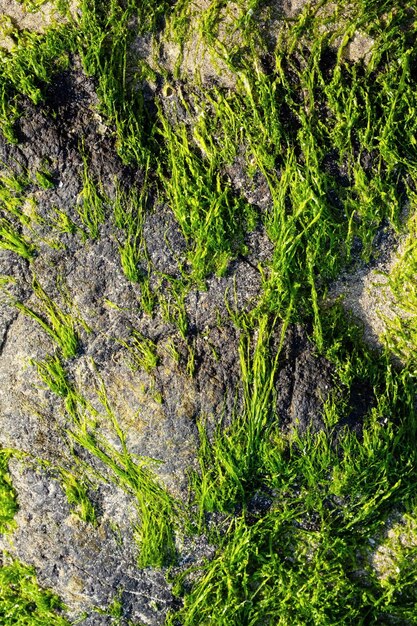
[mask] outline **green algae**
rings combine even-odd
[[[379,576],[369,561],[369,546],[387,525],[391,513],[406,508],[415,520],[415,379],[414,208],[416,177],[416,10],[409,4],[386,0],[307,4],[298,17],[282,20],[272,45],[260,20],[273,19],[267,2],[235,2],[238,18],[229,29],[239,33],[231,50],[221,42],[220,30],[227,2],[212,2],[201,11],[198,29],[211,58],[226,65],[235,78],[235,89],[206,84],[182,75],[180,57],[173,75],[138,60],[136,81],[129,73],[134,36],[169,31],[183,51],[189,31],[190,3],[94,3],[81,4],[81,17],[66,27],[54,27],[44,35],[20,34],[14,52],[2,53],[0,121],[4,136],[15,141],[13,122],[19,114],[18,94],[24,94],[36,104],[42,103],[43,89],[69,61],[67,51],[79,53],[85,72],[97,79],[100,112],[114,129],[118,153],[127,165],[146,169],[146,193],[157,195],[169,206],[185,238],[187,251],[181,279],[171,280],[170,296],[151,292],[149,280],[137,267],[147,251],[142,235],[145,200],[126,196],[113,218],[126,237],[120,245],[121,264],[128,279],[141,285],[144,309],[150,313],[159,306],[165,318],[176,322],[179,334],[186,339],[188,329],[184,306],[185,295],[212,274],[225,275],[233,260],[246,255],[245,236],[257,227],[264,228],[273,246],[272,258],[259,265],[264,287],[258,303],[248,316],[233,320],[242,330],[240,351],[244,406],[229,428],[209,436],[200,422],[200,471],[191,476],[191,511],[184,512],[128,452],[117,420],[100,387],[105,412],[119,438],[122,452],[115,450],[93,430],[97,416],[69,383],[60,359],[38,364],[39,375],[63,399],[74,422],[70,435],[112,470],[117,481],[136,496],[141,514],[142,566],[160,566],[175,559],[174,528],[181,516],[209,536],[218,548],[214,559],[202,566],[198,581],[180,591],[184,606],[166,622],[179,625],[344,624],[416,623],[415,549],[396,551],[397,576]],[[405,252],[389,279],[399,305],[410,315],[388,326],[388,354],[376,355],[362,344],[359,332],[338,308],[324,308],[327,287],[343,268],[358,262],[372,259],[375,235],[385,223],[398,233],[407,201],[411,208]],[[269,348],[272,330],[299,321],[308,323],[318,350],[334,363],[339,391],[326,405],[328,421],[324,432],[287,435],[274,408],[274,382],[279,356]],[[231,188],[225,171],[242,154],[246,178],[253,183],[257,173],[266,183],[271,202],[261,211]],[[48,322],[22,304],[56,342],[65,358],[77,355],[77,339],[73,325],[54,304],[47,304]],[[365,412],[362,438],[347,430],[337,433],[337,424],[349,413],[350,388],[357,381],[368,381],[375,399]],[[99,225],[105,221],[100,181],[91,181],[85,160],[81,221],[92,238],[99,237]],[[155,110],[146,107],[141,88],[150,76],[166,83],[180,82],[181,106],[187,111],[184,120],[172,119],[163,104],[163,88],[154,92]],[[2,217],[1,245],[30,260],[36,248],[22,233],[17,204],[13,221]],[[151,371],[157,364],[156,348],[141,337],[128,348],[136,350],[136,366]],[[350,61],[346,55],[349,42],[359,30],[373,42],[366,61]],[[255,495],[269,503],[265,510],[252,510]],[[212,514],[222,514],[218,527],[206,523]],[[9,512],[14,510],[14,496],[8,491]],[[402,360],[401,368],[392,364],[392,353]],[[21,190],[11,190],[10,198],[17,198]]]

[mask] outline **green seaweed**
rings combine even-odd
[[[13,520],[18,507],[17,502],[16,493],[13,487],[10,475],[8,471],[8,463],[12,453],[12,451],[2,448],[0,450],[0,533],[12,532],[14,525]]]
[[[188,348],[187,373],[194,376],[197,366],[185,303],[191,289],[203,289],[207,278],[228,276],[234,261],[247,258],[250,233],[262,229],[273,250],[270,258],[256,263],[261,279],[261,295],[247,314],[229,312],[240,333],[241,397],[230,424],[209,430],[203,415],[199,420],[199,470],[190,474],[190,507],[178,504],[156,480],[151,460],[133,455],[101,381],[95,392],[102,410],[94,409],[70,378],[63,359],[76,357],[79,346],[78,320],[56,305],[35,281],[36,304],[17,303],[18,310],[34,319],[57,344],[57,354],[35,364],[41,381],[62,399],[70,420],[68,436],[101,463],[104,475],[127,491],[138,503],[140,567],[160,567],[176,561],[175,533],[194,522],[195,531],[207,534],[217,551],[179,591],[184,606],[167,617],[167,624],[263,625],[416,624],[416,545],[390,542],[395,569],[382,577],[373,564],[373,545],[384,545],[393,515],[403,515],[413,532],[416,513],[415,390],[415,266],[416,112],[417,13],[410,2],[362,0],[306,3],[299,15],[286,20],[269,1],[237,0],[233,3],[214,0],[198,10],[189,2],[81,1],[80,12],[64,26],[53,26],[43,34],[12,31],[17,44],[10,52],[0,51],[0,127],[7,140],[16,141],[15,128],[23,95],[39,106],[55,73],[67,67],[71,53],[80,55],[85,73],[96,78],[100,112],[113,135],[121,162],[142,172],[143,185],[128,191],[116,181],[114,198],[108,198],[100,181],[92,179],[86,155],[82,175],[83,189],[77,210],[87,237],[99,239],[102,225],[112,221],[125,277],[139,284],[141,309],[169,321]],[[369,262],[376,254],[375,237],[384,227],[406,235],[405,249],[387,280],[403,315],[387,322],[386,351],[378,355],[362,344],[359,330],[339,307],[327,304],[326,291],[341,270]],[[275,408],[277,377],[285,331],[292,322],[307,325],[316,349],[334,364],[335,389],[323,405],[324,430],[302,433],[286,430]],[[143,232],[146,209],[160,202],[172,212],[187,247],[178,264],[179,276],[157,275],[150,261]],[[0,246],[32,261],[38,249],[30,236],[30,220],[22,210],[26,182],[6,173],[1,179]],[[195,37],[214,69],[227,68],[232,84],[206,84],[185,74],[182,63],[187,45],[195,45]],[[135,333],[125,344],[134,365],[150,373],[160,362],[156,344]],[[170,39],[180,47],[172,72],[161,60],[134,58],[136,37],[153,37],[157,54]],[[95,520],[85,488],[71,472],[63,474],[68,496],[84,519]],[[368,388],[359,435],[343,426],[351,414],[355,387]],[[22,581],[5,585],[6,592],[21,594],[20,615],[26,619],[26,595],[33,579],[19,566],[14,570]],[[7,452],[3,458],[6,528],[17,504],[7,473]],[[75,235],[81,232],[65,212],[56,210],[52,228]],[[369,49],[363,60],[349,60],[349,49],[357,34],[368,39]],[[258,207],[247,199],[259,184],[266,192]],[[53,180],[43,172],[34,175],[46,193]],[[236,167],[242,186],[237,190],[229,178]],[[116,447],[101,433],[103,423],[117,441]],[[152,104],[144,96],[146,84],[152,84]],[[169,354],[178,362],[179,354],[172,342]],[[171,96],[178,105],[175,113],[167,102]],[[122,608],[115,602],[114,615],[118,619]],[[410,214],[402,225],[405,206]]]
[[[72,315],[59,307],[46,292],[35,277],[32,284],[34,293],[37,299],[37,304],[39,311],[35,309],[23,302],[15,301],[14,305],[18,310],[38,323],[41,327],[57,345],[61,352],[64,358],[70,358],[75,356],[79,348],[80,342],[76,326],[76,321]]]
[[[4,626],[11,626],[29,624],[36,626],[46,626],[52,623],[58,626],[69,626],[69,621],[62,616],[63,604],[59,598],[49,590],[42,589],[37,582],[34,568],[25,565],[16,560],[6,558],[0,569],[0,617]]]

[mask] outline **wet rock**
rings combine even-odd
[[[345,51],[345,57],[349,60],[353,62],[358,62],[362,60],[366,63],[368,63],[371,57],[371,53],[375,43],[374,39],[360,32],[356,32],[348,44]]]
[[[252,179],[248,177],[247,168],[247,163],[243,154],[237,156],[232,164],[226,168],[226,173],[234,188],[240,192],[248,202],[262,210],[270,209],[273,203],[271,193],[266,179],[263,174],[259,171],[255,173]]]
[[[374,254],[368,263],[360,260],[360,248],[356,256],[357,262],[354,268],[342,272],[338,279],[331,284],[328,295],[328,299],[331,303],[339,297],[343,306],[363,328],[364,338],[367,343],[374,348],[381,349],[384,344],[384,336],[389,322],[396,319],[407,319],[407,314],[398,304],[389,283],[389,275],[402,255],[405,241],[404,237],[399,241],[391,228],[383,225],[376,235],[373,246]]]
[[[313,344],[309,341],[305,329],[298,325],[289,327],[283,345],[276,382],[277,398],[277,413],[284,427],[289,430],[297,429],[301,434],[310,428],[314,432],[323,428],[323,406],[334,386],[332,371],[332,365],[325,359],[317,354]]]
[[[0,356],[6,341],[8,333],[18,314],[16,310],[11,304],[14,299],[22,301],[29,297],[31,290],[28,280],[28,263],[23,259],[12,252],[7,250],[0,250],[0,263],[3,285],[7,287],[7,293],[0,294]]]
[[[55,3],[51,2],[45,2],[40,6],[36,7],[36,11],[28,10],[22,4],[15,0],[0,0],[0,8],[2,16],[9,21],[9,29],[12,36],[14,29],[26,30],[38,33],[43,33],[53,23],[59,22],[63,23],[65,19],[61,13],[56,9]],[[2,32],[0,34],[0,48],[4,48],[8,50],[12,50],[14,46],[14,38]],[[78,1],[74,0],[69,3],[69,8],[74,17],[76,14]]]
[[[82,626],[104,626],[111,623],[105,615],[97,615],[96,610],[105,610],[117,594],[121,594],[124,618],[155,626],[161,624],[166,611],[175,604],[162,572],[138,571],[136,564],[136,545],[132,535],[132,518],[135,509],[123,493],[117,493],[117,516],[112,510],[112,521],[105,516],[97,527],[85,523],[71,513],[60,484],[45,470],[33,468],[19,461],[12,461],[11,466],[13,482],[18,493],[19,509],[16,518],[18,529],[12,537],[12,552],[24,561],[35,566],[40,584],[52,589],[58,593],[69,608],[69,617],[81,619]],[[3,549],[10,549],[5,538],[0,544]],[[88,616],[81,618],[85,611]]]
[[[0,367],[0,445],[18,449],[22,456],[10,466],[19,504],[16,533],[1,545],[37,570],[40,582],[62,595],[73,618],[86,611],[84,626],[107,626],[109,618],[94,611],[106,609],[120,592],[126,619],[155,626],[163,623],[164,616],[175,601],[161,571],[137,568],[138,549],[132,533],[138,514],[131,497],[122,490],[101,460],[72,441],[68,433],[76,427],[66,409],[64,398],[52,393],[38,376],[35,362],[61,351],[36,320],[13,307],[12,299],[22,301],[48,322],[48,311],[33,291],[32,282],[35,277],[51,301],[72,319],[80,342],[76,354],[64,360],[68,380],[95,414],[95,432],[117,450],[121,449],[112,415],[116,418],[124,434],[126,448],[131,456],[156,460],[150,466],[163,486],[178,500],[188,498],[188,472],[198,468],[198,420],[204,419],[212,433],[218,424],[228,424],[242,405],[239,353],[240,332],[233,323],[233,313],[251,309],[256,304],[262,284],[258,263],[269,260],[273,248],[261,226],[245,237],[246,251],[231,262],[224,277],[209,276],[203,285],[191,285],[183,295],[187,332],[179,332],[178,310],[172,309],[176,282],[186,274],[187,245],[170,208],[149,199],[143,230],[145,253],[138,268],[154,290],[155,306],[151,313],[142,307],[143,284],[130,282],[123,273],[119,255],[120,236],[111,219],[116,177],[123,189],[141,189],[142,173],[125,167],[116,155],[113,135],[96,114],[95,82],[83,76],[75,60],[71,69],[60,74],[46,93],[46,105],[41,108],[24,101],[17,129],[19,144],[13,147],[0,137],[0,158],[12,171],[29,174],[30,182],[25,193],[36,201],[39,220],[32,226],[38,238],[38,255],[29,263],[8,252],[0,253],[1,274],[13,277],[0,313],[2,337]],[[285,429],[322,428],[322,406],[332,387],[331,365],[316,354],[304,330],[298,326],[290,327],[283,345],[276,381],[277,411]],[[108,218],[95,239],[81,236],[79,232],[63,234],[51,245],[48,221],[55,206],[81,226],[76,206],[82,188],[83,154],[87,159],[93,181],[102,181]],[[97,516],[97,526],[81,522],[68,505],[59,471],[73,472],[83,467]],[[241,180],[242,163],[236,162],[229,174],[234,193],[243,194],[262,211],[267,208],[271,200],[264,180]],[[157,354],[153,367],[142,366],[132,359],[131,339],[135,331]],[[212,552],[205,539],[179,544],[179,563],[195,562]],[[47,164],[55,185],[46,190],[35,184],[36,172]],[[255,513],[265,511],[269,503],[258,498],[252,503]]]
[[[162,274],[167,274],[175,278],[180,278],[180,267],[184,264],[185,260],[186,243],[184,238],[171,210],[165,206],[158,206],[146,215],[143,234],[146,241],[148,254],[154,269]]]

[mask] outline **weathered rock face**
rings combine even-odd
[[[96,431],[119,450],[120,444],[106,414],[100,389],[105,388],[106,399],[123,432],[129,454],[159,460],[152,468],[168,491],[178,499],[187,499],[189,470],[198,468],[198,420],[204,418],[211,429],[221,422],[227,424],[242,402],[239,356],[239,330],[234,326],[227,309],[249,310],[259,294],[261,279],[256,265],[271,254],[271,245],[261,228],[247,236],[248,254],[235,260],[224,277],[209,277],[205,289],[190,289],[185,298],[187,334],[180,334],[166,277],[181,278],[180,262],[187,245],[169,207],[151,201],[144,220],[143,234],[149,259],[143,259],[143,273],[151,263],[150,286],[161,291],[165,303],[149,313],[141,306],[142,285],[128,281],[121,268],[119,248],[122,235],[112,223],[111,207],[116,194],[115,177],[124,189],[141,188],[142,174],[120,164],[111,134],[92,108],[96,101],[93,82],[82,75],[77,65],[57,78],[42,109],[25,102],[17,130],[20,144],[13,147],[0,138],[0,159],[16,174],[26,173],[32,182],[46,161],[54,183],[48,190],[31,182],[25,191],[28,202],[36,202],[37,220],[32,223],[39,252],[30,263],[9,251],[0,251],[1,274],[8,277],[0,315],[1,344],[0,375],[0,445],[19,451],[10,468],[18,499],[17,530],[0,545],[27,563],[35,566],[41,583],[57,592],[68,606],[69,616],[80,618],[83,626],[106,626],[112,619],[95,611],[106,609],[120,593],[122,597],[124,618],[155,626],[163,623],[167,610],[176,604],[162,571],[137,569],[138,549],[133,530],[140,521],[133,496],[117,486],[102,461],[75,443],[69,434],[73,426],[63,397],[52,393],[39,378],[36,363],[57,352],[57,346],[36,319],[27,314],[28,308],[38,313],[45,322],[49,318],[33,279],[62,312],[72,316],[79,339],[78,353],[65,361],[70,382],[97,413]],[[320,413],[332,383],[330,365],[315,354],[304,331],[299,327],[288,330],[277,372],[277,409],[285,427],[320,427]],[[84,165],[82,150],[88,155],[91,179],[101,181],[106,198],[107,223],[99,225],[97,237],[82,237],[78,211],[83,184],[82,174]],[[88,494],[96,512],[97,525],[81,521],[67,501],[63,476],[67,471],[86,482]],[[155,362],[151,368],[136,366],[128,347],[134,330],[154,349]],[[180,562],[189,565],[210,555],[210,548],[202,537],[189,546],[178,546]],[[55,210],[64,211],[78,228],[56,235],[50,221]],[[236,165],[229,175],[237,193],[246,193]],[[248,199],[261,207],[270,201],[265,189]],[[17,301],[27,307],[25,312],[15,307]]]
[[[132,524],[135,515],[133,505],[123,493],[114,488],[107,495],[107,504],[113,502],[114,508],[109,514],[104,509],[99,525],[93,529],[70,512],[67,500],[58,481],[45,469],[28,466],[27,462],[13,462],[11,468],[14,484],[18,492],[20,508],[16,518],[18,529],[13,537],[13,552],[21,558],[35,566],[40,583],[58,592],[71,609],[70,617],[78,618],[87,610],[88,616],[82,623],[88,625],[106,625],[111,623],[111,618],[91,612],[92,608],[106,609],[116,594],[121,594],[126,616],[143,624],[160,624],[166,611],[173,602],[171,594],[162,572],[152,571],[139,571],[136,566],[135,543],[132,534]],[[114,531],[115,519],[119,527],[119,534]]]
[[[323,428],[322,415],[323,405],[334,385],[332,373],[332,365],[325,359],[317,355],[303,328],[298,325],[289,328],[282,352],[281,366],[278,372],[276,384],[277,392],[277,412],[281,419],[284,427],[305,432],[308,427],[316,431]]]
[[[83,320],[78,328],[81,344],[77,357],[67,362],[68,371],[79,392],[99,410],[103,408],[97,396],[98,375],[125,434],[128,452],[163,461],[154,468],[173,495],[184,498],[187,493],[187,472],[196,466],[198,443],[196,420],[206,415],[213,423],[230,413],[239,394],[238,333],[226,317],[225,294],[237,284],[241,307],[257,294],[259,279],[256,270],[242,261],[226,279],[210,279],[207,291],[190,293],[186,303],[190,333],[189,342],[179,337],[175,324],[164,319],[160,312],[152,316],[140,309],[140,288],[126,279],[121,268],[116,231],[109,226],[102,226],[98,239],[85,241],[79,235],[63,234],[59,247],[51,246],[51,232],[47,221],[53,206],[77,221],[77,201],[82,188],[81,139],[88,153],[92,176],[102,181],[107,194],[114,195],[114,176],[123,184],[140,185],[141,175],[124,168],[117,159],[109,132],[90,108],[95,102],[94,85],[78,71],[63,74],[51,88],[46,107],[41,109],[25,103],[18,127],[19,145],[14,147],[0,140],[1,159],[13,172],[34,175],[47,160],[55,185],[47,191],[31,184],[27,194],[36,201],[39,220],[37,227],[39,253],[30,264],[10,251],[1,250],[1,274],[8,277],[8,289],[1,308],[0,419],[0,444],[21,451],[27,456],[10,464],[19,504],[16,533],[2,541],[2,547],[36,568],[40,583],[55,590],[67,604],[72,618],[86,612],[85,625],[111,623],[111,619],[94,611],[107,608],[117,593],[122,594],[124,617],[146,624],[160,624],[174,600],[162,572],[138,569],[134,527],[138,522],[134,499],[111,482],[96,481],[89,494],[98,518],[97,526],[82,521],[72,512],[65,495],[60,472],[63,467],[74,473],[80,462],[88,465],[87,472],[106,471],[99,461],[69,441],[66,429],[72,426],[62,399],[50,392],[40,380],[32,362],[53,354],[57,347],[36,321],[16,309],[11,301],[17,301],[39,312],[40,300],[33,292],[32,282],[35,276],[44,291],[62,309]],[[168,208],[156,207],[146,215],[144,230],[149,256],[156,272],[178,277],[178,256],[185,243]],[[151,341],[157,348],[159,365],[151,372],[132,371],[129,354],[121,342],[127,341],[133,328]],[[114,435],[104,423],[101,430],[111,439]],[[190,354],[192,354],[194,375],[190,376]],[[188,560],[197,558],[198,546]]]
[[[239,233],[227,252],[232,258],[223,276],[209,275],[197,282],[191,275],[191,247],[161,185],[171,177],[169,159],[164,159],[164,140],[155,151],[151,171],[123,164],[116,151],[116,131],[99,112],[98,84],[83,73],[79,59],[73,56],[68,69],[57,74],[44,92],[45,98],[39,107],[20,97],[15,146],[0,136],[0,187],[10,174],[22,181],[12,191],[21,203],[22,216],[8,215],[22,235],[36,247],[29,261],[8,250],[0,250],[0,446],[15,449],[9,469],[19,505],[14,533],[0,537],[0,549],[35,567],[39,582],[62,597],[70,620],[83,626],[138,625],[163,626],[168,611],[179,606],[165,567],[140,567],[144,513],[151,497],[140,507],[141,490],[122,478],[129,463],[149,473],[155,487],[174,500],[174,512],[196,510],[190,501],[190,473],[201,471],[200,426],[205,425],[210,443],[217,426],[227,429],[246,404],[241,368],[242,345],[251,359],[256,353],[256,337],[248,338],[235,322],[241,312],[250,312],[264,295],[262,282],[278,269],[271,262],[275,250],[267,234],[268,218],[276,207],[268,170],[276,168],[277,181],[284,171],[281,157],[261,168],[244,132],[230,133],[236,144],[221,164],[216,182],[243,210],[251,206],[251,232]],[[175,131],[180,127],[197,141],[191,146],[204,168],[211,155],[197,139],[198,122],[218,115],[210,93],[231,95],[244,87],[245,71],[232,72],[224,50],[243,57],[246,44],[237,23],[246,21],[241,4],[200,1],[191,3],[182,23],[187,35],[170,37],[170,17],[155,35],[139,35],[130,43],[125,79],[142,89],[149,131],[159,113]],[[346,395],[329,362],[319,354],[303,325],[289,325],[283,339],[275,324],[264,353],[272,361],[280,350],[271,397],[276,401],[270,413],[286,438],[325,427],[325,401],[340,398],[342,416],[332,433],[334,445],[346,427],[360,435],[363,418],[376,402],[372,385],[361,379],[352,381]],[[259,51],[259,72],[274,75],[275,50],[288,26],[304,11],[330,17],[318,29],[342,31],[323,52],[323,79],[331,82],[339,48],[351,65],[368,63],[375,40],[357,31],[346,44],[342,21],[353,7],[297,0],[264,3],[255,17],[261,38],[250,43]],[[381,304],[365,292],[376,279],[372,269],[388,270],[395,242],[386,229],[387,240],[376,242],[382,263],[360,267],[359,273],[343,275],[329,290],[330,299],[345,295],[345,305],[364,321],[366,339],[375,341],[381,330],[375,313]],[[216,551],[206,537],[189,534],[184,514],[174,526],[174,570],[183,574],[190,565],[196,578],[205,559],[211,559]],[[320,166],[336,184],[328,189],[331,210],[344,210],[336,188],[348,189],[352,183],[348,165],[334,146],[327,146]],[[15,26],[41,33],[55,16],[50,3],[31,15],[15,0],[0,0],[0,8]],[[249,524],[254,523],[275,506],[274,495],[261,484],[265,474],[258,474],[246,501]],[[144,189],[146,198],[131,233],[117,214],[125,198],[138,198]],[[300,120],[278,91],[270,92],[283,110],[282,129],[301,130]],[[51,331],[57,322],[75,335],[77,347],[67,356]],[[120,256],[130,236],[138,250],[130,276]],[[315,114],[304,93],[295,93],[304,116]],[[62,378],[46,383],[47,367],[63,365]],[[209,511],[207,522],[221,532],[223,513]],[[16,44],[0,25],[0,51]],[[372,170],[372,155],[366,149],[359,155],[366,173]],[[222,149],[222,129],[214,130],[213,152]],[[123,610],[119,620],[109,614],[120,599]],[[78,397],[76,410],[68,401],[68,388]],[[319,530],[314,514],[304,530]],[[254,111],[262,117],[267,110],[253,101]],[[324,108],[318,114],[324,126],[330,111]],[[320,291],[320,266],[314,276]],[[85,214],[88,201],[95,218]],[[219,45],[207,46],[211,35]],[[304,64],[306,49],[296,61]]]
[[[0,0],[0,7],[1,15],[4,16],[4,24],[6,28],[0,32],[0,48],[12,49],[15,43],[13,37],[7,32],[9,24],[13,26],[18,25],[19,28],[34,32],[40,33],[44,32],[52,23],[59,22],[63,22],[65,18],[57,9],[53,2],[45,2],[40,6],[38,6],[36,12],[29,10],[16,0]],[[69,8],[72,14],[76,14],[78,4],[76,1],[69,3]]]

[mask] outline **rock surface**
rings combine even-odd
[[[204,287],[194,287],[185,295],[186,333],[180,333],[173,286],[180,277],[187,245],[170,208],[151,197],[144,219],[143,232],[147,253],[137,267],[153,288],[158,288],[166,305],[151,312],[144,310],[142,285],[127,280],[119,258],[124,235],[114,226],[112,211],[119,190],[142,189],[144,173],[123,165],[116,153],[113,131],[97,113],[96,85],[80,71],[80,63],[74,58],[70,69],[58,75],[47,91],[45,103],[38,107],[22,99],[22,115],[17,124],[18,145],[9,145],[0,135],[0,163],[17,175],[24,173],[30,181],[25,191],[28,212],[36,205],[37,221],[22,232],[36,235],[37,254],[30,264],[10,251],[0,250],[0,274],[8,279],[0,310],[0,446],[15,448],[19,453],[9,466],[18,498],[17,531],[0,541],[0,546],[36,568],[40,583],[57,592],[67,605],[69,616],[84,626],[108,626],[112,618],[96,611],[107,609],[115,598],[122,597],[124,618],[153,626],[161,625],[168,610],[177,604],[163,571],[137,567],[138,549],[134,531],[140,521],[133,497],[114,483],[98,458],[74,445],[68,434],[72,424],[63,398],[53,394],[39,379],[36,364],[58,350],[36,320],[15,307],[17,301],[44,316],[40,299],[33,291],[34,279],[59,307],[75,319],[80,342],[78,353],[65,361],[71,382],[102,418],[96,429],[116,446],[120,444],[112,430],[99,392],[101,382],[106,390],[107,399],[125,435],[126,446],[130,454],[158,460],[152,468],[169,493],[180,500],[187,500],[189,471],[198,469],[198,420],[205,419],[211,432],[219,423],[229,424],[242,401],[239,349],[240,332],[233,323],[229,310],[248,311],[257,303],[262,278],[257,264],[271,257],[273,249],[264,230],[257,226],[246,238],[247,252],[231,262],[224,277],[209,276]],[[323,428],[323,406],[334,386],[331,366],[314,348],[302,326],[290,326],[284,339],[275,382],[278,415],[285,431]],[[89,177],[102,185],[106,221],[98,226],[97,237],[87,237],[79,215],[82,207],[84,157],[88,157]],[[250,184],[238,157],[225,173],[234,192],[262,211],[272,203],[268,187],[260,171]],[[62,468],[87,478],[90,499],[97,513],[97,525],[81,521],[68,502],[62,478]],[[157,357],[153,368],[135,367],[129,347],[133,330],[153,346]],[[205,538],[198,538],[190,548],[177,537],[180,564],[198,564],[213,553]],[[204,80],[212,81],[221,74],[221,85],[233,88],[233,78],[203,55],[199,69]],[[350,54],[365,58],[371,44],[358,36],[352,41]],[[193,39],[184,51],[183,70],[196,73]],[[305,0],[295,0],[278,7],[292,18],[304,7]],[[36,183],[36,175],[46,164],[54,185],[46,189]],[[65,214],[74,226],[72,232],[55,233],[58,214]],[[165,50],[167,67],[174,67],[178,50]],[[12,0],[0,0],[0,6],[7,12],[18,10]],[[25,21],[16,14],[23,27],[28,27]],[[352,421],[360,422],[360,410]]]
[[[79,520],[67,502],[59,468],[75,471],[81,459],[91,470],[105,472],[101,464],[87,452],[72,448],[66,431],[71,425],[62,399],[52,394],[38,378],[34,363],[57,351],[51,339],[36,321],[14,307],[14,300],[40,312],[41,303],[33,291],[33,278],[62,309],[83,321],[76,326],[82,343],[77,356],[66,363],[72,379],[96,410],[103,410],[97,394],[98,377],[103,381],[109,401],[125,433],[129,453],[161,460],[154,470],[173,495],[186,499],[188,471],[197,468],[198,436],[196,421],[204,417],[213,428],[220,420],[227,423],[241,400],[239,354],[239,333],[229,318],[228,305],[241,310],[253,306],[260,289],[260,274],[255,265],[272,251],[264,232],[255,230],[248,239],[248,256],[232,263],[225,278],[209,277],[205,290],[191,289],[185,300],[188,330],[187,341],[179,336],[176,326],[159,312],[150,316],[140,308],[141,287],[127,280],[120,265],[118,235],[110,225],[103,225],[96,240],[64,232],[57,245],[51,245],[52,233],[48,220],[54,208],[66,213],[78,225],[77,207],[83,187],[81,141],[88,156],[92,178],[103,181],[106,195],[115,198],[114,177],[125,185],[141,187],[141,174],[123,166],[116,155],[111,134],[94,111],[96,100],[93,81],[84,77],[76,66],[60,75],[50,88],[43,108],[22,102],[23,113],[17,127],[19,142],[15,147],[0,139],[0,158],[14,173],[28,173],[32,181],[47,159],[54,184],[50,190],[31,183],[26,194],[35,201],[40,218],[36,224],[39,252],[30,264],[8,251],[1,251],[1,274],[9,277],[8,296],[1,306],[0,415],[0,445],[16,448],[28,457],[11,462],[12,479],[19,498],[18,528],[10,540],[3,538],[1,546],[36,568],[40,582],[57,592],[68,606],[72,618],[85,614],[84,626],[107,625],[110,618],[95,611],[109,606],[118,593],[122,593],[125,618],[153,625],[161,624],[167,609],[176,603],[161,571],[138,570],[133,528],[138,521],[133,499],[110,481],[94,485],[89,495],[99,516],[97,526]],[[313,374],[315,360],[306,336],[298,329],[290,330],[278,379],[279,395],[278,407],[285,421],[308,423],[320,410],[329,376],[327,366],[318,380]],[[157,204],[145,215],[144,236],[155,275],[179,276],[178,258],[186,245],[169,208]],[[133,328],[157,347],[158,364],[153,371],[132,370],[126,344]],[[204,541],[181,558],[189,563],[208,550]],[[112,438],[107,424],[102,424],[103,433]],[[193,372],[190,376],[190,354]]]

